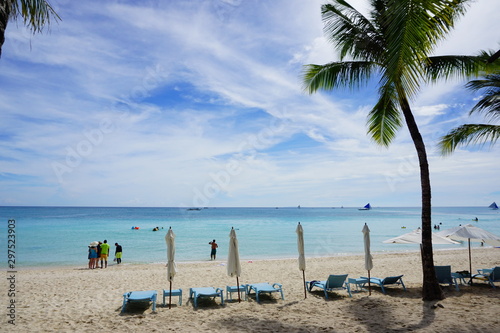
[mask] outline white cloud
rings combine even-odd
[[[432,105],[417,107],[416,106],[413,110],[416,116],[436,117],[435,116],[444,114],[446,109],[448,108],[448,105],[444,104],[439,104],[435,105]]]

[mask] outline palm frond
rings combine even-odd
[[[402,124],[401,112],[398,108],[397,97],[396,91],[392,85],[384,85],[380,91],[380,97],[377,103],[369,113],[367,123],[368,129],[368,133],[376,143],[387,147],[395,137]]]
[[[442,137],[438,144],[440,150],[443,155],[451,154],[458,146],[465,146],[473,144],[483,144],[489,141],[493,146],[500,136],[500,126],[487,124],[465,124],[452,130],[446,135]]]
[[[18,1],[12,1],[12,7],[11,18],[16,19],[20,16],[23,18],[23,23],[30,28],[33,33],[42,31],[44,27],[50,24],[51,19],[60,20],[59,16],[51,6],[48,1],[44,0],[20,0]]]
[[[491,65],[487,65],[486,60],[487,62],[488,54],[482,53],[477,56],[437,56],[429,57],[425,67],[427,78],[431,81],[435,81],[442,78],[447,79],[454,77],[459,78],[468,78],[479,75],[489,68],[495,68]]]
[[[354,59],[361,60],[378,61],[381,57],[384,49],[376,29],[370,21],[345,1],[341,0],[336,0],[322,6],[322,17],[324,24],[324,32],[328,39],[340,52],[340,59],[342,60],[348,55]]]
[[[409,98],[415,95],[419,89],[421,79],[425,77],[425,71],[422,65],[427,60],[430,53],[438,41],[446,35],[453,26],[456,18],[464,12],[466,3],[471,0],[416,1],[412,0],[386,1],[387,6],[384,24],[384,35],[387,42],[387,58],[385,62],[387,73],[393,81],[399,80],[401,88]]]
[[[440,1],[424,1],[425,5],[424,8],[429,14],[432,17],[427,26],[428,28],[425,32],[431,43],[435,46],[437,42],[446,36],[454,27],[456,19],[463,15],[466,11],[466,8],[472,0],[442,0]]]
[[[478,80],[474,80],[467,83],[466,88],[475,91],[484,90],[480,99],[470,112],[470,114],[476,113],[484,113],[486,118],[491,120],[495,120],[500,119],[500,73],[498,74],[485,75],[484,79]]]
[[[333,62],[325,65],[318,65],[312,64],[304,66],[303,76],[304,89],[309,93],[313,93],[320,89],[325,90],[330,90],[341,87],[358,88],[367,83],[377,68],[376,64],[369,62]]]

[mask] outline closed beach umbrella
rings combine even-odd
[[[468,241],[469,262],[469,266],[471,275],[470,282],[472,285],[472,274],[471,253],[471,249],[470,242],[480,242],[488,244],[494,246],[500,245],[500,237],[497,236],[485,230],[475,226],[471,224],[467,224],[467,225],[456,227],[438,232],[439,235],[453,240],[464,241]]]
[[[177,270],[175,262],[175,235],[170,227],[165,237],[165,239],[167,247],[167,274],[170,284],[169,310],[171,307],[171,299],[172,283]]]
[[[304,247],[303,230],[302,226],[299,221],[297,228],[296,227],[297,239],[298,251],[299,255],[298,260],[299,266],[299,270],[301,270],[303,274],[304,292],[305,298],[307,298],[307,295],[305,283],[305,273],[306,267],[305,256]]]
[[[362,230],[362,231],[364,238],[365,261],[365,268],[368,272],[368,281],[369,295],[371,295],[370,273],[370,271],[373,267],[372,256],[371,257],[370,246],[370,230],[366,223],[365,224]]]
[[[239,255],[239,251],[238,240],[234,228],[232,228],[229,235],[230,239],[229,244],[228,258],[227,265],[227,274],[231,277],[236,276],[238,293],[238,302],[241,302],[239,286],[239,277],[241,274],[241,267]]]

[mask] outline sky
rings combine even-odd
[[[124,0],[88,1],[52,0],[52,5],[62,19],[40,34],[33,35],[20,21],[10,21],[0,63],[0,205],[59,206],[210,207],[296,207],[360,207],[369,202],[374,207],[421,206],[419,167],[414,147],[406,127],[402,127],[390,148],[379,147],[367,136],[366,116],[377,100],[375,84],[355,91],[339,90],[308,95],[301,84],[301,73],[305,64],[323,64],[340,59],[323,34],[320,7],[326,0],[282,0],[130,1]],[[433,206],[487,206],[494,201],[500,202],[500,145],[460,148],[452,156],[442,157],[437,149],[437,140],[452,128],[465,123],[485,123],[482,117],[469,117],[468,112],[480,95],[466,91],[463,80],[453,80],[423,87],[411,105],[429,154]],[[500,46],[500,0],[478,0],[473,3],[452,32],[435,50],[435,54],[476,54],[480,50],[498,50]],[[351,4],[366,14],[367,0],[350,0]]]

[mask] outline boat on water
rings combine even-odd
[[[489,207],[491,209],[497,210],[499,208],[497,204],[495,203],[497,202],[493,202]]]
[[[371,208],[371,206],[369,202],[368,204],[367,204],[362,208],[357,209],[359,210],[370,210]]]

